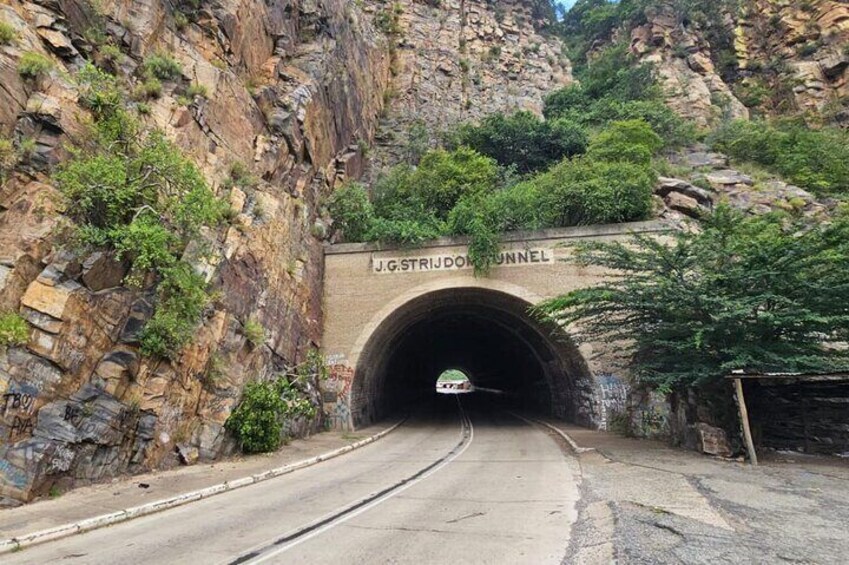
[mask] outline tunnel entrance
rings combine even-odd
[[[399,307],[380,324],[366,342],[357,364],[351,397],[351,413],[355,426],[366,425],[401,410],[406,410],[435,394],[434,382],[439,375],[449,369],[458,369],[468,376],[473,388],[500,391],[499,399],[522,409],[536,411],[582,424],[588,424],[592,393],[591,374],[581,355],[565,333],[555,326],[541,323],[528,315],[529,303],[510,294],[489,289],[469,287],[433,291],[413,299]]]

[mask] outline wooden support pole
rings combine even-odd
[[[750,461],[753,466],[758,466],[757,456],[754,445],[751,432],[747,408],[743,392],[742,380],[739,378],[735,378],[734,381],[736,396],[738,406],[743,429],[744,437]]]

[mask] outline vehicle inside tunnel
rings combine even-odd
[[[447,369],[456,369],[468,376],[474,390],[493,395],[493,405],[508,405],[521,410],[538,412],[578,423],[586,423],[590,411],[591,378],[589,369],[575,346],[559,327],[536,320],[528,311],[530,303],[503,292],[472,287],[440,290],[419,296],[398,308],[380,324],[367,341],[357,365],[351,400],[351,411],[355,426],[361,426],[398,412],[412,409],[434,396],[436,379]]]

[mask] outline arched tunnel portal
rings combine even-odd
[[[430,291],[403,303],[378,324],[365,343],[357,362],[350,400],[354,426],[361,426],[416,403],[433,394],[437,378],[445,369],[456,368],[468,375],[474,387],[503,392],[496,397],[526,410],[531,409],[574,421],[580,411],[579,404],[591,388],[591,373],[578,350],[561,329],[551,324],[542,323],[529,314],[530,302],[508,293],[487,288],[461,287]]]

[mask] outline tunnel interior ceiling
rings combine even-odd
[[[552,412],[562,411],[562,415],[568,417],[575,399],[575,384],[590,374],[575,347],[553,327],[542,325],[529,316],[526,302],[501,292],[471,288],[437,291],[415,299],[400,308],[378,327],[367,343],[357,367],[352,412],[359,424],[376,419],[434,392],[435,379],[446,369],[455,368],[467,374],[475,387],[500,390],[524,406]]]

